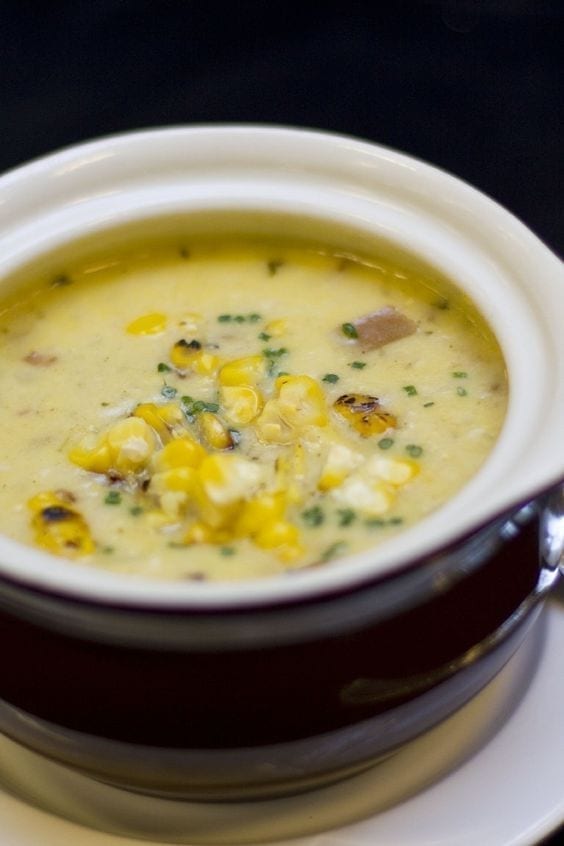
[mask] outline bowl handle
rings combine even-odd
[[[548,493],[541,502],[540,525],[540,532],[539,536],[541,560],[545,568],[551,571],[560,570],[561,575],[564,575],[564,485],[559,485]]]

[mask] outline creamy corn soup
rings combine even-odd
[[[240,240],[219,246],[208,243],[130,251],[111,258],[62,267],[55,276],[31,278],[25,292],[0,304],[0,429],[0,530],[7,535],[77,561],[119,572],[169,579],[230,580],[258,577],[315,565],[374,546],[417,521],[452,497],[478,469],[498,436],[506,408],[507,389],[504,364],[496,342],[471,304],[426,272],[409,272],[387,261],[360,261],[320,250]]]

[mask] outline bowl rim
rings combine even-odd
[[[328,180],[332,171],[353,167],[358,188],[359,173],[367,172],[371,178],[381,179],[385,190],[409,180],[418,197],[446,209],[479,228],[486,219],[498,235],[505,237],[505,249],[515,249],[529,267],[536,262],[542,269],[546,288],[550,274],[564,280],[561,264],[548,248],[513,215],[479,191],[445,171],[390,148],[341,134],[266,124],[203,124],[139,130],[109,136],[65,148],[10,171],[0,178],[0,214],[9,215],[14,205],[22,221],[43,215],[54,205],[67,211],[83,180],[84,201],[92,200],[94,189],[88,180],[107,165],[109,174],[125,163],[141,174],[152,149],[155,168],[159,159],[172,149],[189,158],[192,144],[200,156],[207,143],[211,148],[210,156],[233,149],[253,167],[254,155],[270,161],[287,175],[301,158],[302,168],[317,155],[321,175]],[[429,531],[421,552],[414,549],[423,524],[438,526],[437,514],[447,516],[449,503],[376,549],[341,558],[322,567],[247,582],[179,583],[112,574],[89,566],[67,562],[6,538],[0,538],[0,577],[54,593],[90,601],[140,607],[148,605],[172,609],[232,609],[299,602],[350,589],[379,578],[392,577],[453,546],[480,528],[487,510],[462,517],[457,524],[440,532],[437,541]],[[499,494],[488,514],[489,522],[528,497],[532,499],[564,478],[564,461],[552,463],[544,456],[541,471],[533,468],[509,494]],[[562,379],[556,399],[557,409],[550,430],[553,436],[564,417]],[[387,567],[379,571],[371,559],[387,557]],[[40,186],[38,203],[29,189],[31,185]],[[18,225],[8,231],[8,242],[14,231],[18,233]],[[131,189],[124,182],[123,193]]]

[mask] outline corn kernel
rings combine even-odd
[[[167,321],[166,315],[159,313],[150,313],[137,318],[128,324],[126,330],[129,334],[140,335],[152,335],[162,333],[166,327]]]
[[[276,319],[267,323],[265,327],[265,331],[272,337],[280,337],[286,333],[287,329],[287,321],[284,319]]]
[[[249,424],[259,413],[263,405],[263,399],[261,393],[256,388],[245,385],[239,386],[225,386],[220,389],[220,402],[226,417],[231,424],[243,426]]]
[[[28,504],[33,513],[31,521],[36,543],[50,552],[72,558],[93,553],[95,546],[89,527],[83,516],[64,498],[55,493],[45,492],[34,496]]]
[[[158,406],[152,403],[144,403],[137,406],[133,412],[133,416],[143,420],[152,427],[159,436],[163,445],[171,440],[174,431],[181,429],[182,419],[182,413],[179,407],[174,404],[167,404],[162,406]]]
[[[261,548],[274,550],[280,559],[284,561],[292,561],[302,555],[304,550],[300,542],[300,536],[298,528],[293,524],[284,520],[273,520],[262,527],[254,539],[255,543]]]
[[[257,436],[262,443],[283,445],[292,443],[298,436],[298,432],[294,429],[282,418],[278,400],[272,399],[266,402],[262,411],[255,424]]]
[[[214,354],[208,352],[200,351],[199,355],[196,355],[192,363],[192,368],[198,375],[205,376],[214,376],[222,365],[222,359]]]
[[[369,395],[361,394],[345,394],[338,398],[333,405],[334,410],[348,422],[363,437],[379,434],[397,425],[397,420],[395,416],[383,410],[377,398]]]
[[[180,338],[173,346],[169,352],[169,359],[174,367],[181,371],[185,371],[191,368],[198,357],[201,353],[201,344],[194,340],[190,342]]]
[[[181,492],[188,494],[194,494],[197,484],[197,471],[191,467],[184,466],[155,473],[151,479],[150,488],[151,493],[159,495],[163,494],[168,491]]]
[[[293,427],[318,426],[325,426],[328,420],[324,394],[317,382],[309,376],[302,375],[300,376],[281,376],[277,378],[275,385],[279,395],[278,400],[280,415],[284,421]]]
[[[223,544],[228,542],[232,539],[230,533],[223,529],[215,529],[199,521],[195,521],[188,529],[184,537],[185,544]]]
[[[418,473],[418,467],[414,462],[393,460],[378,456],[372,456],[366,464],[365,469],[366,474],[378,478],[395,486],[402,486],[412,479]]]
[[[110,450],[108,444],[103,440],[99,444],[90,449],[80,444],[69,451],[69,458],[73,463],[90,472],[103,474],[108,472],[111,468]]]
[[[228,430],[217,416],[211,412],[203,412],[199,414],[198,421],[199,430],[203,439],[210,448],[221,450],[229,449],[233,447],[233,442],[232,437]]]
[[[357,472],[344,481],[342,485],[333,489],[331,495],[339,503],[368,514],[378,516],[388,511],[393,503],[394,496],[388,487],[383,483],[375,482],[362,478]]]
[[[189,435],[185,435],[169,442],[159,451],[154,455],[153,464],[157,472],[179,468],[187,467],[191,467],[195,468],[199,466],[206,455],[205,449]]]
[[[265,375],[266,371],[266,362],[263,356],[257,355],[234,360],[225,364],[219,371],[218,379],[221,385],[226,386],[236,386],[247,385],[254,388]]]
[[[264,494],[247,501],[243,505],[234,527],[235,534],[240,537],[252,537],[258,533],[265,524],[282,518],[286,508],[286,499],[283,492],[272,494]]]
[[[155,433],[149,424],[139,417],[130,417],[113,425],[106,434],[106,439],[110,452],[111,469],[126,473],[138,471],[146,466],[157,445]]]

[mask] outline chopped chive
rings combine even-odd
[[[130,514],[135,517],[141,515],[144,511],[144,510],[141,506],[137,505],[130,507],[129,512]]]
[[[121,496],[120,492],[113,490],[109,491],[104,500],[105,504],[110,505],[119,505],[121,502]]]
[[[370,518],[364,521],[365,526],[372,528],[380,528],[386,526],[386,521],[381,518]]]
[[[352,361],[349,366],[355,369],[362,369],[366,366],[366,362],[358,361]]]
[[[235,555],[236,551],[235,547],[229,546],[222,546],[219,551],[221,555],[226,556],[230,556]]]
[[[275,259],[267,262],[267,266],[268,270],[270,276],[274,276],[277,272],[284,262],[279,259]]]
[[[343,554],[347,547],[347,543],[341,540],[336,542],[332,544],[326,549],[321,553],[319,560],[320,562],[324,563],[330,560],[339,555]]]
[[[342,331],[345,336],[349,338],[354,339],[358,338],[358,333],[356,327],[351,323],[343,323],[341,327]]]
[[[250,313],[248,317],[249,322],[257,322],[261,319],[261,315],[257,313]]]
[[[385,450],[389,449],[393,446],[394,442],[394,439],[387,437],[378,441],[378,445],[380,449]]]
[[[219,409],[219,404],[214,402],[208,402],[204,404],[206,405],[204,410],[212,413],[216,413]]]
[[[345,527],[350,525],[355,520],[357,516],[355,511],[351,508],[347,508],[345,509],[340,509],[336,512],[339,516],[339,526]]]
[[[420,445],[410,444],[405,447],[406,452],[413,458],[416,458],[421,456],[423,452],[423,449]]]
[[[302,518],[309,526],[316,527],[320,525],[324,522],[325,516],[320,506],[313,506],[313,507],[302,512]]]
[[[424,403],[423,406],[425,408],[431,407],[435,405],[436,404],[432,401],[430,402]]]
[[[116,549],[112,546],[107,545],[101,548],[101,552],[104,554],[112,554],[115,550]]]
[[[404,522],[402,517],[398,516],[389,519],[389,525],[400,525]]]
[[[278,377],[285,376],[289,376],[290,374],[286,371],[279,371],[277,375]]]
[[[460,386],[458,386],[456,392],[458,396],[466,396],[468,393],[468,391],[464,388]]]
[[[340,380],[338,379],[340,378],[337,374],[331,373],[329,373],[324,376],[323,375],[322,381],[329,383],[335,383]]]
[[[243,323],[245,322],[245,318],[244,315],[235,315],[233,318],[234,321],[238,323]]]
[[[406,393],[409,396],[413,396],[418,394],[417,390],[415,386],[413,385],[407,385],[402,388]]]
[[[217,317],[218,322],[229,322],[232,320],[232,316],[228,314],[222,314]]]
[[[272,336],[269,334],[265,332],[261,332],[258,336],[259,339],[266,342],[269,341]]]
[[[462,378],[466,378],[468,377],[468,373],[464,371],[454,371],[452,374],[453,378],[461,379]]]
[[[158,372],[169,372],[171,371],[171,367],[167,364],[164,362],[160,362],[157,367]]]
[[[206,402],[201,400],[197,400],[193,402],[191,411],[193,412],[191,413],[199,413],[205,410],[206,410]]]
[[[177,393],[177,389],[169,385],[165,384],[161,390],[161,395],[168,399],[173,399]]]
[[[267,348],[262,351],[263,355],[267,358],[272,359],[276,359],[288,353],[287,348],[283,347],[278,349]]]
[[[111,404],[108,402],[107,402],[103,401],[105,402],[101,402],[101,406],[103,407],[107,407]]]

